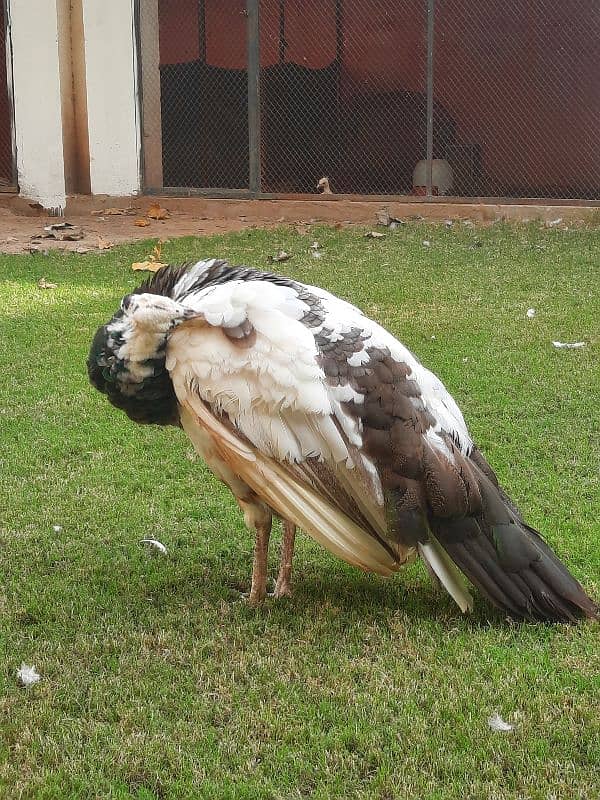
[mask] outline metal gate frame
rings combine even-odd
[[[260,105],[260,0],[246,0],[247,34],[248,108],[249,187],[245,189],[232,189],[201,187],[173,187],[147,188],[145,177],[144,147],[142,146],[141,162],[143,191],[149,194],[210,197],[228,199],[319,199],[319,194],[286,194],[263,192],[261,185],[261,130]],[[413,202],[447,202],[450,198],[434,196],[432,190],[432,174],[434,107],[433,86],[434,22],[435,0],[427,0],[427,143],[426,158],[428,162],[426,192],[425,196],[401,195],[378,195],[344,194],[326,195],[329,200],[348,197],[383,201],[409,197]],[[142,0],[135,0],[136,39],[138,74],[138,101],[142,132],[144,128],[144,109],[142,87],[142,49],[140,17]],[[339,1],[336,6],[336,22],[342,19],[342,5]],[[467,198],[456,198],[464,202]],[[337,49],[342,44],[338,40]]]
[[[14,103],[12,61],[12,42],[10,20],[9,0],[0,0],[4,13],[4,27],[6,64],[7,86],[9,115],[11,147],[12,151],[12,166],[11,184],[0,186],[0,193],[14,193],[18,191],[17,155],[16,151],[15,128]]]
[[[170,187],[148,188],[146,184],[145,157],[143,143],[141,157],[141,171],[143,191],[147,194],[186,197],[200,197],[220,199],[243,199],[342,200],[358,200],[384,203],[398,201],[419,204],[463,204],[476,203],[545,205],[600,206],[600,201],[575,199],[545,198],[530,198],[499,196],[470,196],[454,195],[442,196],[434,195],[432,189],[432,179],[434,131],[434,63],[435,41],[435,0],[427,0],[426,33],[426,190],[424,195],[372,194],[312,194],[263,192],[261,184],[261,133],[260,0],[246,0],[247,38],[248,114],[249,187],[240,189],[209,187]],[[144,108],[142,92],[142,49],[140,16],[141,0],[135,0],[139,117],[144,131]],[[343,0],[336,0],[336,25],[343,17]],[[343,32],[338,31],[336,48],[343,47]]]

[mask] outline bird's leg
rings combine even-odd
[[[249,502],[237,498],[244,513],[244,518],[247,526],[254,529],[256,534],[251,587],[248,599],[249,604],[254,607],[260,605],[264,600],[266,596],[267,565],[268,547],[272,524],[272,515],[270,509],[259,501]]]
[[[291,597],[292,593],[291,584],[291,574],[296,528],[295,524],[287,520],[283,520],[283,536],[279,571],[274,592],[274,598]]]
[[[253,563],[252,580],[251,588],[249,598],[249,604],[252,606],[260,605],[264,600],[266,596],[267,564],[268,545],[271,531],[271,519],[269,518],[268,524],[261,524],[256,526],[256,540]]]

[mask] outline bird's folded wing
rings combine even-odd
[[[221,432],[249,443],[257,458],[262,455],[261,470],[268,469],[289,487],[305,491],[321,509],[325,503],[328,515],[340,515],[344,525],[360,529],[366,542],[378,553],[371,568],[386,572],[407,560],[410,552],[402,546],[385,541],[387,525],[379,478],[373,465],[360,452],[358,420],[345,413],[340,402],[333,397],[319,362],[319,351],[312,332],[299,319],[307,310],[292,289],[259,282],[222,287],[193,301],[197,317],[181,324],[171,335],[167,352],[167,363],[179,402],[189,404],[201,418],[206,408],[214,418],[226,422]],[[289,509],[267,500],[279,514],[290,518],[318,539],[315,523],[300,522]],[[333,544],[346,560],[366,565],[369,560],[365,555],[348,557],[348,547]],[[263,498],[270,490],[261,484],[256,491]],[[232,452],[237,449],[229,437]]]
[[[198,395],[190,394],[182,403],[188,413],[185,428],[193,442],[195,433],[189,424],[190,420],[211,437],[214,450],[233,472],[255,491],[257,495],[280,515],[291,520],[329,551],[351,564],[365,570],[387,575],[396,570],[399,565],[389,549],[341,510],[329,497],[336,491],[332,487],[325,493],[313,485],[308,472],[304,474],[287,464],[282,464],[258,450],[209,409]]]

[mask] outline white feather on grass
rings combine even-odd
[[[149,538],[145,538],[140,541],[140,543],[146,545],[149,550],[155,550],[163,555],[167,555],[167,548],[159,541],[155,539]]]
[[[585,342],[581,341],[572,343],[565,343],[557,341],[552,341],[553,346],[557,349],[576,349],[581,348],[585,346]]]
[[[41,680],[41,677],[36,670],[35,665],[27,665],[26,663],[22,662],[20,667],[16,673],[18,681],[22,687],[27,688],[35,684]]]
[[[491,730],[497,731],[506,732],[513,730],[514,726],[511,724],[503,720],[498,713],[496,713],[488,718],[488,724]]]

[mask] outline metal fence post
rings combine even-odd
[[[261,165],[260,104],[260,33],[259,0],[247,0],[247,55],[248,77],[248,117],[249,139],[249,189],[252,194],[257,194],[261,192]]]
[[[8,0],[0,0],[3,13],[4,28],[0,35],[4,36],[5,45],[7,92],[7,98],[9,119],[10,135],[10,143],[11,151],[9,156],[11,175],[0,176],[6,178],[8,182],[4,186],[0,180],[0,191],[8,191],[10,192],[18,190],[18,176],[15,127],[13,85],[12,62],[12,42],[10,20],[10,8]]]
[[[433,103],[434,81],[433,68],[434,70],[434,26],[435,0],[428,0],[427,7],[427,113],[427,132],[426,155],[427,162],[426,173],[426,193],[427,197],[432,197],[432,176],[433,142],[434,110]]]
[[[199,56],[200,61],[206,63],[206,15],[205,0],[198,0],[198,34]]]

